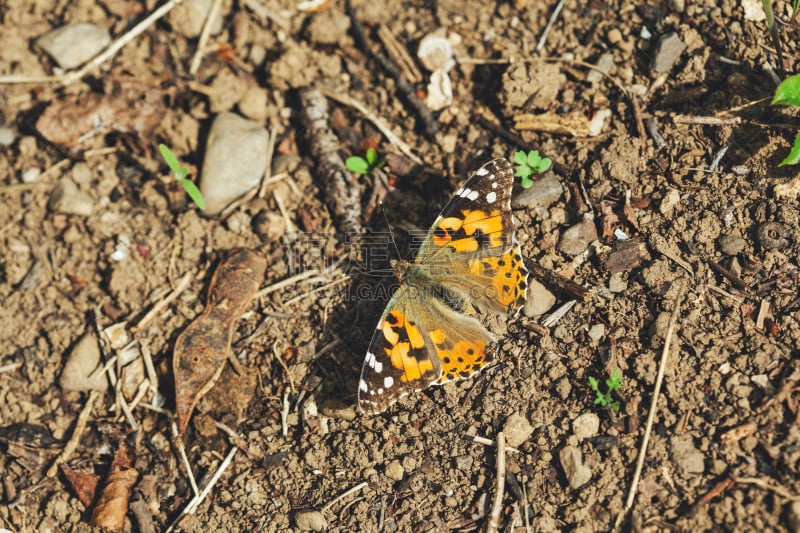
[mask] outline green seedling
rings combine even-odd
[[[615,369],[609,378],[605,380],[606,392],[601,392],[599,382],[596,378],[590,376],[588,379],[590,387],[595,393],[594,405],[598,405],[603,408],[610,408],[619,412],[620,406],[619,402],[613,399],[612,394],[621,388],[622,376],[620,369]]]
[[[552,163],[551,159],[546,157],[541,157],[538,150],[532,150],[526,154],[525,151],[516,151],[514,154],[514,163],[517,164],[515,176],[521,178],[521,186],[525,189],[531,188],[533,182],[531,176],[535,174],[541,174],[545,172],[551,167]]]
[[[800,108],[800,75],[796,75],[788,78],[781,83],[777,88],[773,99],[771,105],[785,105]],[[800,163],[800,133],[795,138],[792,148],[788,156],[784,160],[779,163],[779,166],[792,165]]]
[[[385,158],[378,158],[376,150],[371,148],[366,151],[365,157],[357,156],[348,157],[345,162],[346,167],[352,171],[361,174],[366,175],[373,171],[373,170],[382,168],[386,163]]]
[[[188,177],[189,172],[187,168],[182,166],[179,161],[170,148],[163,144],[159,144],[159,149],[165,161],[171,170],[176,180],[180,182],[187,194],[196,206],[202,210],[206,208],[206,203],[202,194],[195,184]]]

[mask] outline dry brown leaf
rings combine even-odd
[[[110,474],[93,510],[90,522],[92,526],[103,528],[113,531],[123,531],[132,487],[138,478],[138,472],[134,469],[115,470]]]
[[[209,286],[207,303],[203,313],[192,322],[181,334],[176,341],[173,356],[173,368],[175,380],[176,412],[179,433],[183,433],[197,401],[211,389],[223,370],[229,352],[234,323],[247,308],[252,297],[257,291],[266,270],[266,260],[264,256],[250,249],[238,248],[230,251],[214,272]]]
[[[80,501],[88,508],[94,499],[99,481],[99,476],[74,470],[65,465],[61,465],[61,469],[62,473],[74,491]]]

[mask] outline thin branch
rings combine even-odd
[[[560,0],[553,12],[544,30],[542,35],[539,40],[536,47],[536,52],[540,52],[543,48],[546,42],[548,36],[553,26],[564,6],[566,0]]]
[[[53,477],[58,471],[59,466],[69,460],[70,457],[77,447],[79,443],[86,426],[94,404],[100,394],[97,390],[92,390],[82,410],[77,418],[72,434],[69,440],[60,453],[53,462],[47,471],[46,476]]]
[[[616,525],[618,529],[622,520],[632,507],[640,479],[654,421],[665,370],[668,360],[673,335],[684,294],[685,284],[682,278],[678,290],[666,335],[653,392],[653,396],[649,411],[644,434],[633,478],[626,502],[624,511],[618,516]]]
[[[163,309],[179,296],[191,283],[193,276],[192,272],[187,272],[178,282],[174,290],[167,296],[156,303],[136,325],[130,327],[130,331],[134,333],[143,327]]]
[[[501,430],[497,435],[497,444],[496,479],[497,479],[495,496],[489,517],[489,520],[486,529],[487,533],[495,533],[499,530],[500,517],[501,513],[505,487],[505,473],[506,469],[505,462],[505,438],[504,434]]]
[[[369,484],[365,481],[349,489],[337,497],[327,504],[323,506],[320,510],[323,512],[329,509],[336,503],[346,497],[352,494],[361,490]]]
[[[206,45],[210,36],[213,25],[221,6],[222,0],[215,0],[211,6],[207,17],[198,41],[197,47],[190,66],[189,72],[192,76],[196,75],[203,57]]]

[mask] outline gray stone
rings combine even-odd
[[[299,531],[315,531],[317,532],[324,531],[329,527],[326,521],[322,512],[314,509],[303,509],[297,511],[294,518],[295,524]]]
[[[111,39],[108,30],[104,27],[88,23],[76,23],[60,27],[40,37],[36,42],[59,66],[65,69],[71,69],[76,68],[95,56],[111,43]]]
[[[527,296],[523,310],[524,315],[528,317],[537,317],[542,315],[554,306],[556,302],[556,297],[542,284],[536,280],[530,278],[527,292]]]
[[[722,253],[729,256],[734,256],[739,254],[745,248],[747,243],[741,236],[730,234],[723,234],[718,237],[717,244]]]
[[[565,446],[559,453],[559,459],[570,487],[575,490],[587,483],[591,478],[592,474],[591,469],[582,463],[582,454],[580,450],[573,446]]]
[[[610,52],[605,52],[600,56],[595,64],[596,69],[591,69],[586,75],[586,81],[590,83],[595,83],[601,80],[604,74],[608,74],[614,65],[614,55]]]
[[[10,146],[14,142],[15,138],[15,133],[13,129],[4,127],[0,127],[0,146]]]
[[[534,430],[527,418],[523,414],[515,413],[508,417],[503,428],[507,444],[512,447],[517,447],[523,444],[530,437]]]
[[[585,217],[582,221],[567,229],[562,235],[558,245],[559,251],[572,256],[576,256],[582,253],[587,249],[589,244],[598,238],[597,231],[594,222],[591,217]]]
[[[80,191],[75,183],[69,179],[64,178],[56,185],[51,193],[48,206],[52,211],[64,214],[84,216],[88,216],[92,213],[94,201],[91,196],[87,193]]]
[[[98,341],[94,334],[88,332],[77,342],[67,358],[59,383],[64,390],[75,391],[85,391],[96,390],[102,392],[107,390],[109,385],[106,375],[102,372],[101,359],[101,354]]]
[[[541,177],[536,179],[531,187],[512,197],[512,208],[537,208],[542,207],[547,208],[558,200],[561,196],[563,192],[563,188],[559,180],[551,173],[547,173]]]
[[[185,37],[192,39],[199,36],[204,25],[212,4],[214,0],[184,0],[171,11],[168,18],[173,29]],[[223,30],[223,14],[220,10],[212,24],[211,31],[211,35],[217,35]]]
[[[405,471],[402,465],[399,460],[393,460],[386,466],[385,471],[385,475],[391,479],[397,481],[399,481],[403,479]]]
[[[573,432],[576,437],[581,440],[595,436],[599,430],[600,421],[598,416],[594,413],[588,412],[578,416],[572,423]]]
[[[206,201],[205,215],[216,215],[230,203],[253,188],[258,187],[266,169],[266,149],[268,141],[268,134],[265,128],[254,122],[245,119],[233,113],[221,113],[214,121],[209,134],[200,183],[200,189]]]
[[[672,458],[678,468],[684,475],[695,474],[702,474],[705,468],[704,461],[704,455],[695,447],[691,435],[682,435],[671,438],[671,444]]]
[[[686,46],[676,32],[672,32],[662,36],[657,44],[652,65],[652,71],[659,73],[669,72],[679,59],[681,55],[686,48]]]
[[[328,399],[323,401],[320,407],[320,412],[324,415],[336,419],[351,421],[356,418],[355,406],[352,404],[347,404],[337,399]]]

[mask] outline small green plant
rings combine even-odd
[[[604,408],[610,408],[618,412],[620,408],[619,402],[613,399],[612,394],[621,388],[622,378],[622,374],[619,369],[615,369],[609,378],[605,380],[606,392],[601,392],[599,382],[596,378],[590,376],[588,379],[590,387],[595,393],[594,405],[598,405]]]
[[[175,179],[180,182],[187,194],[199,209],[203,210],[206,206],[205,200],[201,192],[192,181],[188,177],[189,172],[187,168],[182,166],[179,161],[170,148],[163,144],[159,144],[159,149],[165,161],[171,170]]]
[[[773,99],[771,105],[788,105],[800,108],[800,75],[796,75],[788,78],[781,83],[777,88]],[[779,166],[792,165],[800,163],[800,133],[795,138],[792,148],[788,156],[784,160],[779,163]]]
[[[366,152],[365,157],[357,156],[351,156],[346,159],[345,164],[348,169],[357,173],[366,175],[373,171],[373,170],[382,168],[386,163],[385,158],[378,158],[377,153],[375,149],[370,148]]]
[[[521,178],[521,186],[525,189],[532,187],[533,181],[530,175],[537,174],[541,174],[545,172],[551,167],[552,163],[551,159],[546,157],[541,157],[538,150],[533,150],[527,153],[521,150],[514,153],[514,163],[518,165],[516,169],[516,176]]]

